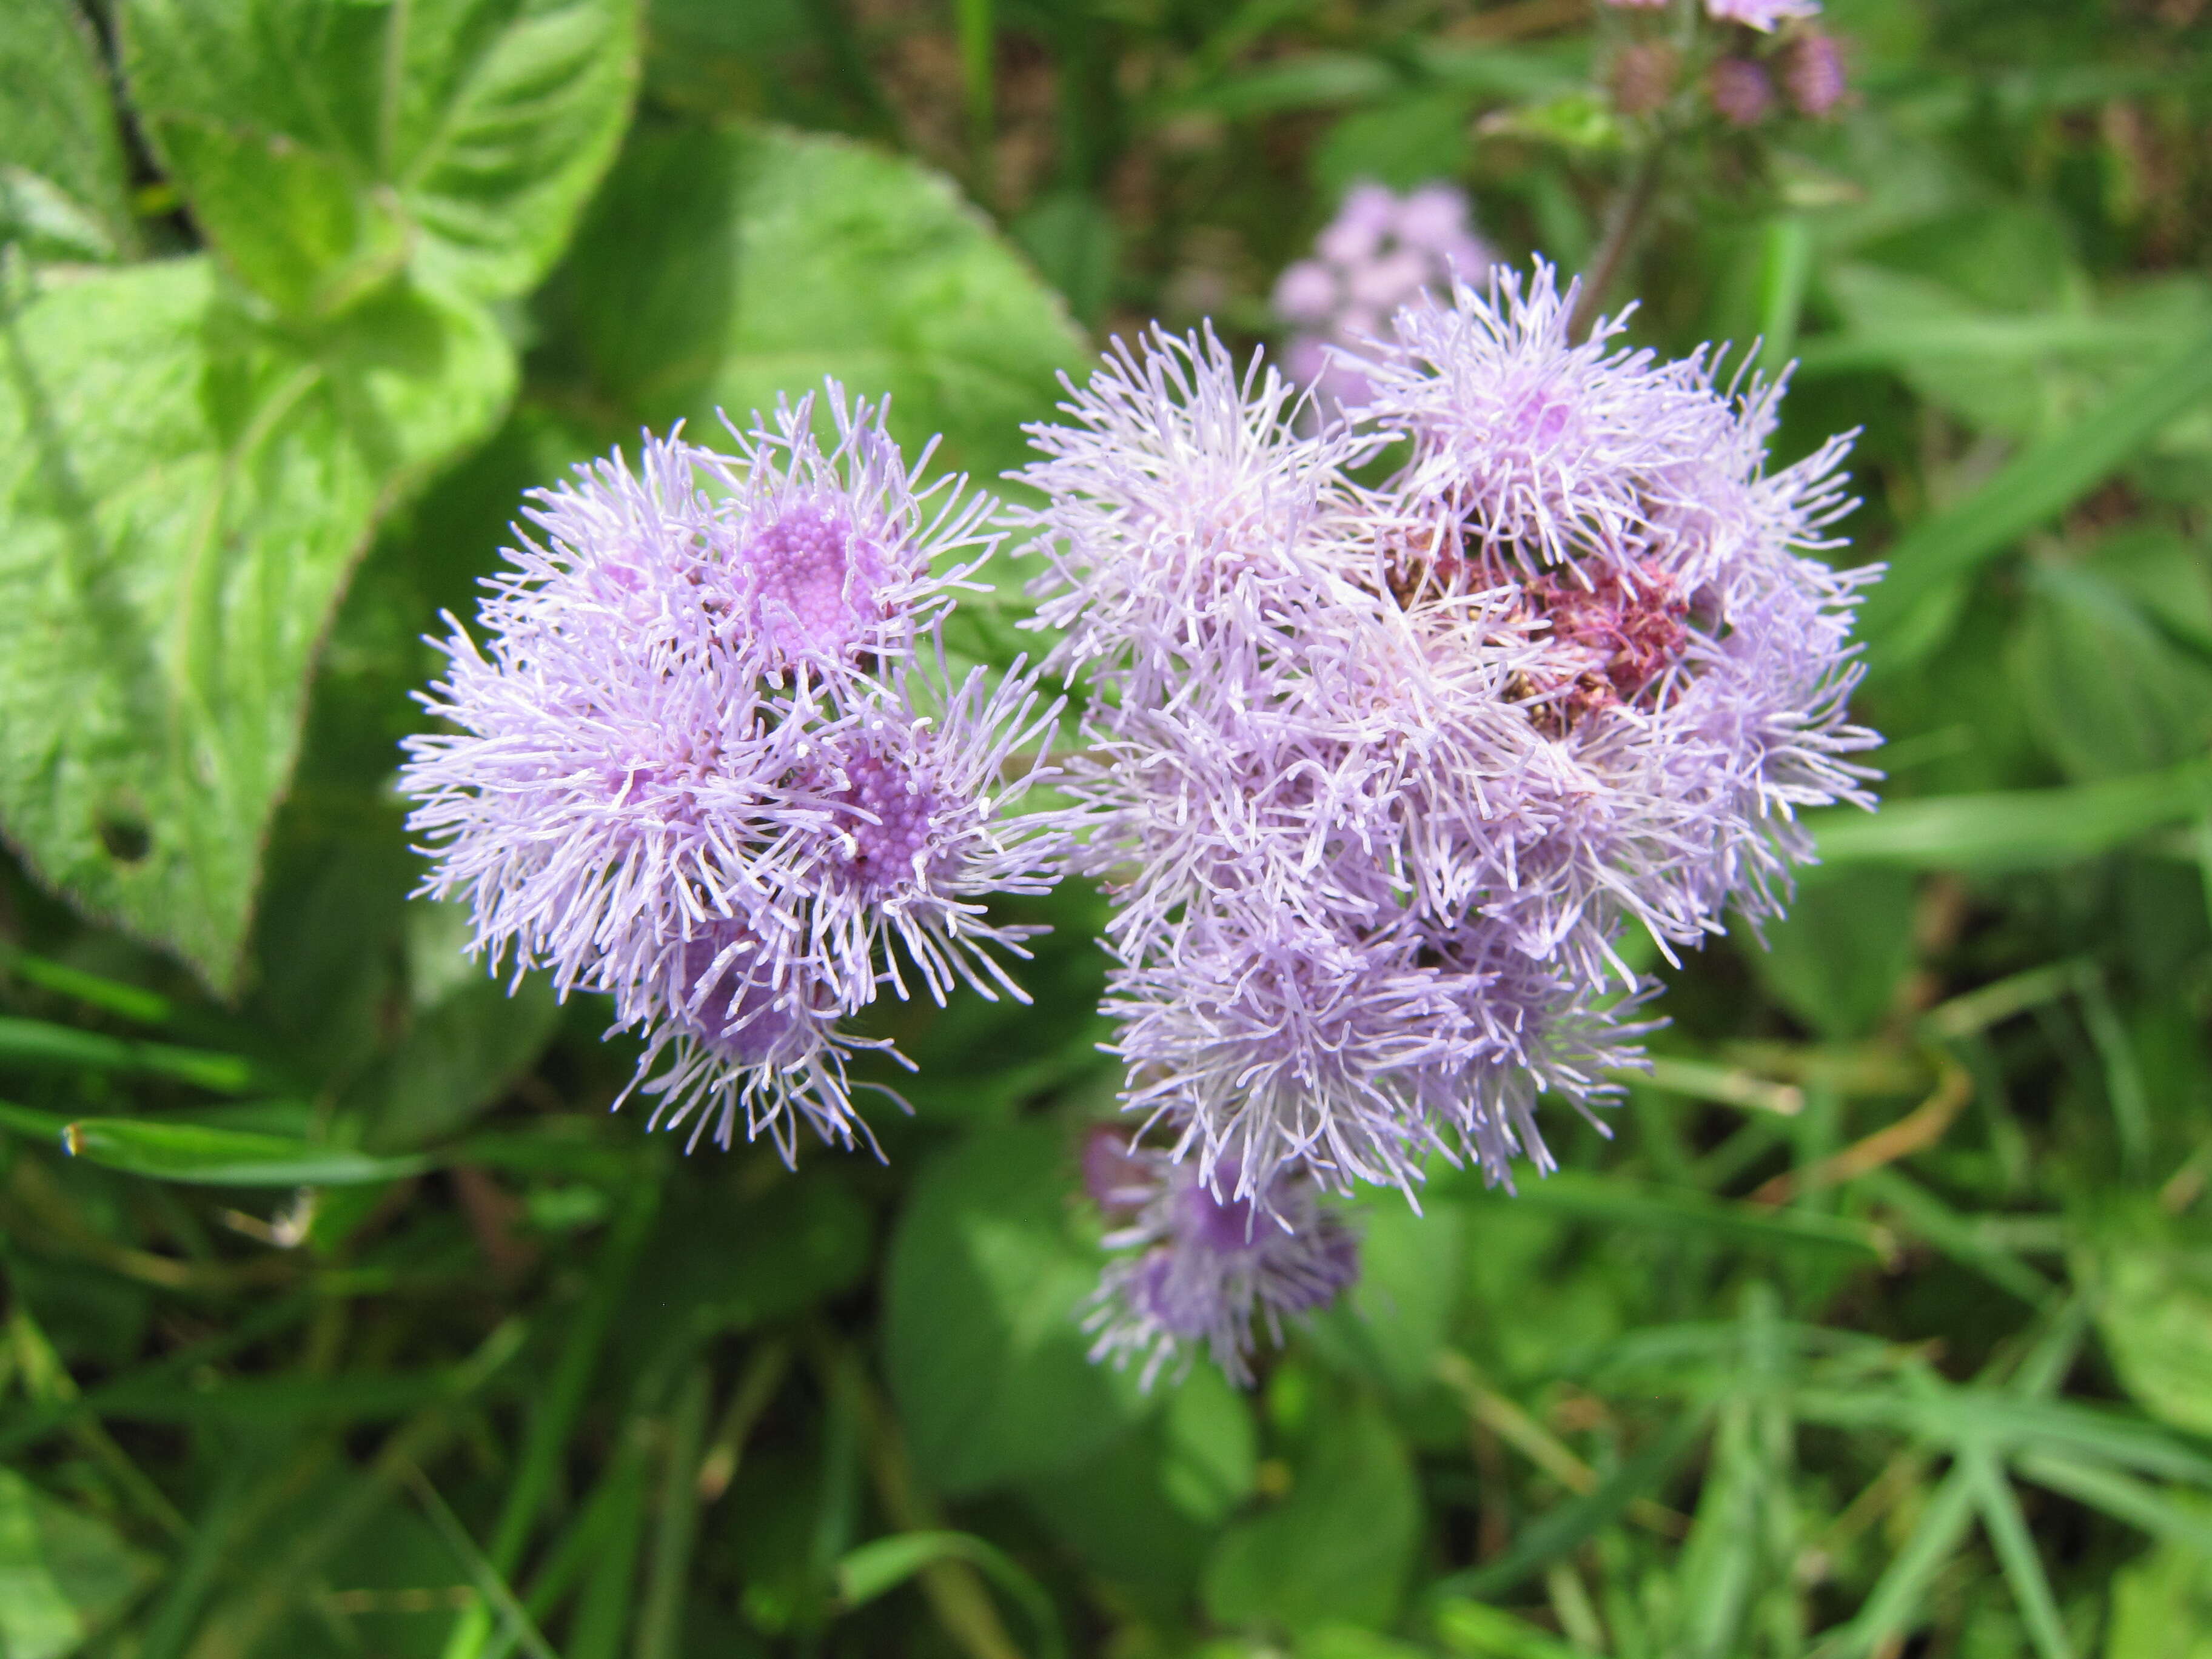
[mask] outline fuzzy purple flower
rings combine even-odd
[[[1845,722],[1850,605],[1864,574],[1837,574],[1814,557],[1844,502],[1833,478],[1840,443],[1771,477],[1764,471],[1777,389],[1717,386],[1706,353],[1673,364],[1612,345],[1618,322],[1570,342],[1571,300],[1545,270],[1407,307],[1362,368],[1372,388],[1361,425],[1295,430],[1283,381],[1235,365],[1212,340],[1158,338],[1111,358],[1057,427],[1036,428],[1041,618],[1069,630],[1049,665],[1091,680],[1091,743],[1066,786],[1091,811],[1087,863],[1115,895],[1109,1003],[1128,1080],[1123,1104],[1211,1190],[1272,1216],[1277,1183],[1415,1185],[1429,1157],[1471,1155],[1496,1180],[1521,1156],[1548,1168],[1534,1110],[1544,1091],[1587,1108],[1610,1092],[1607,1073],[1633,1061],[1648,994],[1617,949],[1622,929],[1641,926],[1670,951],[1719,933],[1727,908],[1767,915],[1808,845],[1790,821],[1801,806],[1868,798],[1850,754],[1874,739]],[[1345,469],[1391,440],[1410,451],[1401,473],[1378,489],[1354,487]]]
[[[1848,93],[1848,79],[1842,49],[1836,38],[1818,31],[1806,31],[1790,42],[1785,51],[1783,78],[1792,103],[1800,113],[1814,118],[1825,118],[1842,104]]]
[[[1818,15],[1821,9],[1819,0],[1704,0],[1708,15],[1717,21],[1734,22],[1763,33],[1770,33],[1784,20],[1808,18]]]
[[[1085,1152],[1085,1184],[1109,1218],[1122,1224],[1104,1242],[1117,1255],[1106,1268],[1085,1327],[1097,1334],[1091,1358],[1123,1364],[1140,1359],[1145,1389],[1170,1365],[1186,1367],[1201,1346],[1234,1382],[1250,1382],[1249,1360],[1262,1331],[1279,1344],[1285,1321],[1329,1304],[1358,1277],[1358,1240],[1339,1215],[1319,1206],[1315,1188],[1293,1172],[1280,1172],[1269,1185],[1263,1204],[1225,1194],[1238,1185],[1234,1170],[1224,1170],[1211,1182],[1184,1164],[1105,1130],[1096,1134]]]
[[[1390,317],[1425,290],[1446,291],[1453,280],[1479,280],[1493,261],[1489,246],[1470,228],[1468,204],[1463,192],[1449,185],[1435,182],[1401,197],[1378,184],[1360,184],[1348,192],[1335,218],[1317,235],[1313,255],[1285,269],[1273,295],[1275,312],[1296,331],[1284,358],[1289,374],[1331,405],[1358,404],[1365,386],[1356,370],[1340,361],[1334,349],[1358,344],[1389,328]]]
[[[826,453],[812,434],[812,398],[736,436],[734,454],[648,437],[635,472],[618,456],[580,470],[574,483],[538,494],[526,516],[544,539],[523,538],[479,611],[486,649],[454,623],[446,677],[423,702],[456,731],[410,739],[403,781],[434,866],[424,890],[473,907],[473,951],[551,973],[556,988],[611,994],[618,1026],[643,1030],[647,1049],[635,1086],[658,1100],[653,1119],[730,1142],[738,1115],[792,1155],[797,1119],[849,1146],[856,1134],[840,1020],[914,975],[939,1001],[956,981],[1019,996],[993,951],[1019,953],[1023,931],[984,920],[987,894],[1041,891],[1056,878],[1068,843],[1057,818],[1008,816],[1037,769],[1002,783],[1014,753],[1040,744],[1052,720],[1020,664],[996,688],[947,676],[931,628],[996,539],[979,527],[990,507],[949,480],[922,489],[882,424],[882,409],[848,404],[833,383],[827,404],[838,442]]]

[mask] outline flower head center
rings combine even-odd
[[[856,641],[876,613],[875,595],[885,575],[883,551],[842,513],[802,501],[753,534],[740,553],[757,584],[762,626],[786,636],[782,642],[799,649],[841,654]]]
[[[868,753],[845,764],[846,786],[833,795],[836,822],[842,840],[842,860],[848,872],[868,890],[876,892],[915,875],[925,866],[937,799],[908,769],[894,759]]]

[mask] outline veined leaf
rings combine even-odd
[[[983,480],[1029,458],[1020,423],[1048,416],[1059,391],[1055,377],[1086,355],[1063,305],[943,176],[842,138],[766,127],[732,132],[688,128],[635,135],[543,303],[550,368],[574,378],[588,404],[618,411],[622,428],[690,417],[700,436],[713,442],[718,409],[739,422],[835,375],[856,396],[892,396],[892,430],[912,455],[933,434],[944,436],[940,463]]]
[[[584,201],[612,155],[626,120],[637,64],[635,0],[370,0],[336,6],[309,0],[132,0],[121,9],[125,59],[141,118],[209,239],[250,286],[292,314],[334,314],[410,261],[428,284],[483,299],[511,295],[532,288],[556,257]]]
[[[133,251],[137,239],[127,204],[127,173],[107,82],[86,17],[68,0],[0,0],[0,244],[21,240],[35,254],[52,252],[72,258],[114,258]]]
[[[1893,803],[1874,815],[1841,808],[1809,813],[1804,821],[1815,835],[1820,859],[1826,864],[1881,863],[1931,869],[1954,868],[1994,871],[2057,866],[2097,856],[2160,827],[2200,815],[2212,795],[2212,761],[2196,760],[2155,772],[2070,787],[1956,795]]]
[[[511,393],[513,356],[482,312],[400,287],[312,339],[256,325],[224,303],[209,263],[191,258],[103,273],[43,292],[0,315],[0,820],[34,872],[91,911],[177,951],[220,992],[234,987],[266,823],[292,769],[311,657],[343,583],[380,514],[418,478],[490,429]]]
[[[1055,1125],[1030,1124],[979,1134],[934,1160],[918,1178],[892,1241],[884,1288],[886,1371],[917,1467],[939,1490],[957,1494],[1075,1464],[1134,1425],[1143,1411],[1133,1376],[1086,1359],[1089,1340],[1079,1327],[1083,1303],[1097,1282],[1097,1251],[1073,1234],[1064,1199],[1067,1152]]]

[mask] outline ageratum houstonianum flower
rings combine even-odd
[[[1279,1196],[1374,1181],[1412,1189],[1430,1155],[1472,1156],[1497,1181],[1521,1155],[1549,1167],[1534,1109],[1545,1091],[1589,1108],[1636,1054],[1650,988],[1626,968],[1618,942],[1636,926],[1670,952],[1720,932],[1726,909],[1771,915],[1809,845],[1793,821],[1800,807],[1868,798],[1851,754],[1875,739],[1847,722],[1850,610],[1868,574],[1831,570],[1842,441],[1788,469],[1766,470],[1778,386],[1717,380],[1710,353],[1671,363],[1617,345],[1618,321],[1569,338],[1572,298],[1546,269],[1407,308],[1360,368],[1372,389],[1360,419],[1302,432],[1291,389],[1257,366],[1241,371],[1209,337],[1118,349],[1055,426],[1036,428],[1040,618],[1067,630],[1049,663],[1091,682],[1091,743],[1071,779],[1099,825],[1085,856],[1116,896],[1108,1009],[1146,1135],[1214,1201],[1292,1224]],[[1357,488],[1346,470],[1389,441],[1409,457],[1387,484]],[[1139,1279],[1116,1267],[1107,1289],[1140,1328]]]
[[[1317,401],[1332,406],[1364,401],[1367,387],[1351,359],[1331,347],[1355,345],[1389,329],[1393,315],[1425,289],[1446,292],[1452,279],[1479,280],[1493,261],[1490,248],[1471,228],[1469,203],[1464,192],[1448,183],[1432,182],[1401,196],[1376,183],[1359,184],[1347,192],[1334,218],[1316,236],[1312,254],[1285,268],[1274,288],[1272,302],[1278,315],[1296,331],[1285,348],[1283,364],[1291,376],[1313,391]]]
[[[1296,1175],[1279,1175],[1267,1190],[1264,1206],[1246,1199],[1224,1199],[1186,1162],[1131,1144],[1110,1127],[1095,1133],[1084,1154],[1085,1186],[1116,1228],[1104,1242],[1116,1255],[1106,1268],[1085,1326],[1096,1334],[1092,1358],[1141,1362],[1141,1383],[1148,1389],[1164,1368],[1187,1364],[1201,1346],[1234,1382],[1250,1382],[1249,1359],[1261,1330],[1279,1342],[1285,1321],[1328,1304],[1358,1277],[1358,1239],[1340,1216],[1320,1206],[1312,1182]]]
[[[618,453],[533,496],[529,524],[478,611],[484,646],[453,622],[446,674],[424,704],[453,730],[410,739],[403,782],[434,865],[425,890],[472,906],[472,949],[499,966],[548,969],[557,989],[611,993],[619,1026],[642,1031],[647,1048],[635,1086],[657,1101],[653,1120],[730,1143],[738,1118],[791,1153],[799,1120],[849,1146],[859,1132],[845,1062],[858,1043],[839,1024],[887,987],[904,998],[911,977],[940,1002],[955,983],[1021,996],[994,952],[1020,954],[1024,930],[985,920],[986,895],[1041,892],[1058,877],[1068,840],[1058,817],[1009,811],[1036,779],[1055,708],[1038,713],[1034,670],[950,678],[933,627],[997,539],[982,527],[992,504],[946,479],[925,489],[873,410],[830,384],[826,406],[836,443],[817,442],[811,397],[733,436],[733,453],[648,436],[635,471]]]

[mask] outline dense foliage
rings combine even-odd
[[[2212,1654],[2212,16],[2201,0],[1827,0],[1850,92],[1808,100],[1802,40],[1578,0],[0,0],[0,1655],[9,1659],[1079,1652],[1346,1659]],[[1356,1203],[1364,1277],[1235,1388],[1205,1361],[1153,1388],[1085,1358],[1103,1223],[1076,1172],[1085,1130],[1114,1113],[1099,892],[1079,882],[995,915],[1050,927],[1013,1002],[878,1003],[863,1024],[915,1059],[910,1115],[869,1109],[884,1154],[682,1148],[607,1108],[638,1060],[605,1000],[487,978],[461,954],[466,916],[422,897],[394,781],[444,611],[468,616],[526,490],[681,418],[697,436],[834,374],[945,469],[995,479],[1107,336],[1211,319],[1237,349],[1283,340],[1267,295],[1358,181],[1463,185],[1490,247],[1595,273],[1640,341],[1675,355],[1714,338],[1797,370],[1777,462],[1856,427],[1855,544],[1892,567],[1863,612],[1884,807],[1815,815],[1820,855],[1787,916],[1656,969],[1671,1020],[1601,1134],[1562,1109],[1546,1121],[1565,1169],[1511,1194],[1439,1164],[1421,1197]],[[1023,566],[949,624],[957,665],[1032,651]]]

